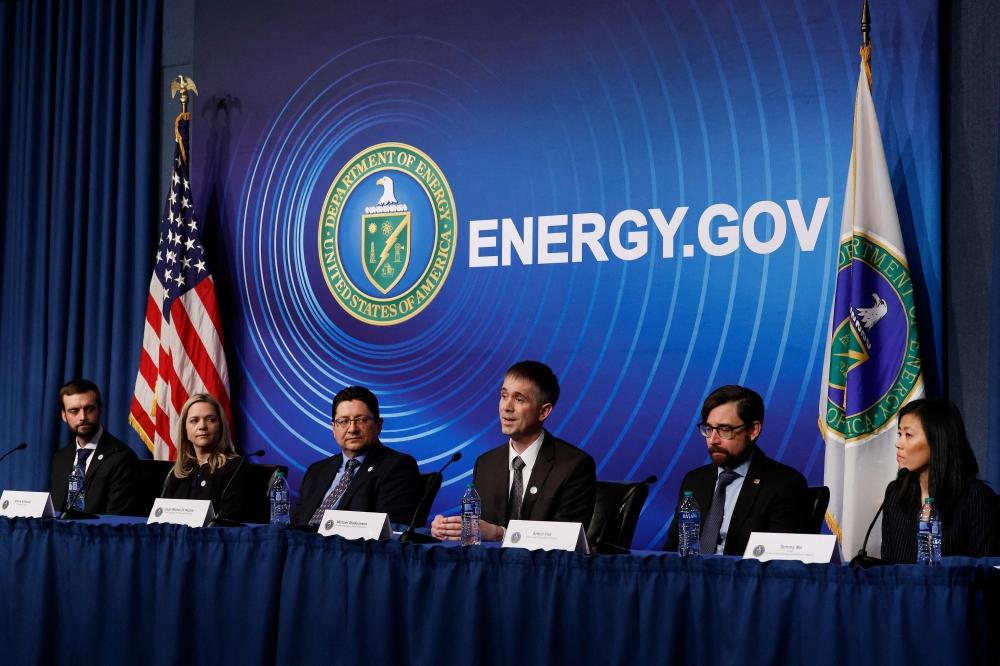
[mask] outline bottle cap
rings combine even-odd
[[[690,497],[693,496],[693,491],[684,491],[683,495],[686,497]]]
[[[467,486],[467,488],[474,488],[474,483],[468,483]]]
[[[276,476],[280,477],[284,477],[285,475],[284,471],[280,470],[277,470],[276,472]]]
[[[934,498],[930,497],[929,497],[925,499],[925,503],[932,503],[934,502]]]

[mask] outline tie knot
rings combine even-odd
[[[357,459],[351,458],[353,459],[348,460],[346,464],[346,468],[348,471],[352,471],[358,467],[360,463]]]
[[[734,471],[729,470],[725,470],[720,474],[719,481],[719,488],[725,488],[738,478],[741,476]]]
[[[90,449],[83,448],[77,450],[78,458],[78,465],[82,467],[85,465],[86,460],[90,453]]]
[[[520,456],[516,456],[512,463],[513,468],[515,471],[519,471],[524,468],[526,464]]]

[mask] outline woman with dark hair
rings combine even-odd
[[[916,563],[918,518],[924,499],[932,497],[942,519],[942,556],[986,557],[1000,555],[1000,510],[995,493],[983,482],[977,479],[978,465],[968,440],[960,412],[950,400],[922,399],[910,402],[900,410],[898,423],[897,462],[900,469],[907,468],[909,473],[903,481],[890,483],[886,490],[882,531],[881,560],[895,564]]]
[[[182,408],[176,434],[177,454],[174,467],[165,480],[161,497],[176,499],[207,499],[212,501],[215,515],[239,521],[247,497],[243,475],[233,477],[242,458],[236,454],[232,446],[229,426],[223,408],[217,399],[207,394],[195,394],[189,398]],[[222,496],[225,491],[224,504]]]

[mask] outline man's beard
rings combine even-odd
[[[713,456],[712,463],[719,467],[731,470],[734,469],[747,460],[753,451],[755,446],[753,442],[750,442],[739,456],[734,456],[720,446],[709,446],[709,452],[710,458],[714,454],[721,454],[725,456],[725,459],[718,463]]]
[[[73,436],[84,440],[88,439],[94,435],[99,427],[99,423],[81,423],[75,428],[69,428]]]

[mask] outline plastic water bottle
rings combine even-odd
[[[85,491],[81,490],[83,487],[85,479],[85,473],[78,463],[74,465],[69,477],[68,488],[69,494],[68,501],[73,501],[73,504],[67,508],[83,511],[85,506]]]
[[[461,540],[463,545],[481,545],[481,540],[480,522],[481,510],[481,499],[473,484],[469,483],[462,499],[462,533]]]
[[[679,519],[679,543],[678,554],[683,555],[695,555],[700,554],[700,508],[691,491],[684,491],[684,496],[678,509]]]
[[[942,531],[940,515],[932,498],[926,498],[919,516],[917,539],[917,564],[939,565],[941,560],[941,537]]]
[[[275,476],[272,482],[269,493],[270,499],[270,524],[287,524],[290,522],[289,513],[289,494],[288,485],[283,472],[278,471]]]

